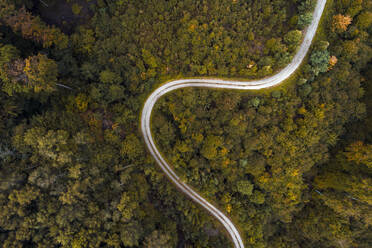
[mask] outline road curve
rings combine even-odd
[[[204,208],[220,222],[228,232],[231,238],[235,248],[244,248],[243,241],[237,229],[230,219],[196,192],[179,178],[168,163],[162,156],[155,144],[151,131],[151,113],[156,102],[164,95],[174,90],[182,88],[191,87],[218,88],[246,90],[255,90],[272,87],[278,85],[290,76],[300,65],[307,53],[317,29],[318,25],[327,0],[318,0],[314,10],[312,23],[308,27],[302,43],[298,51],[293,58],[290,64],[273,76],[258,80],[250,81],[240,81],[221,79],[200,78],[188,79],[181,79],[168,82],[156,89],[147,99],[143,107],[141,117],[141,129],[147,148],[160,167],[168,177],[178,188],[181,191]]]

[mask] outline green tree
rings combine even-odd
[[[297,47],[300,44],[302,36],[302,32],[299,30],[293,30],[289,32],[284,36],[284,42],[285,40],[286,44],[293,48]]]
[[[315,0],[300,0],[300,3],[298,7],[299,11],[303,13],[303,12],[312,11],[315,6],[316,2]]]
[[[360,141],[358,141],[351,144],[347,147],[346,148],[344,154],[346,157],[348,161],[354,162],[358,164],[363,164],[370,168],[372,168],[372,145],[370,144],[365,144]]]
[[[208,135],[203,144],[203,146],[201,150],[201,154],[206,158],[211,160],[216,159],[219,155],[219,150],[222,146],[223,143],[221,138],[217,136],[212,135]]]
[[[105,70],[100,73],[100,78],[101,82],[106,83],[120,83],[122,80],[120,76],[121,75],[116,74],[116,73],[109,70]]]
[[[328,206],[341,215],[347,217],[352,217],[364,222],[369,225],[372,225],[372,217],[368,214],[372,205],[372,195],[368,187],[372,182],[371,177],[372,173],[371,169],[372,153],[371,153],[368,145],[366,146],[361,142],[356,142],[346,147],[346,152],[339,152],[335,159],[327,165],[315,179],[315,184],[317,188],[324,192],[318,196],[324,201],[324,204]]]
[[[317,75],[321,72],[325,72],[328,70],[328,66],[330,58],[329,52],[326,50],[322,51],[316,51],[311,54],[310,58],[310,62],[312,66],[312,70],[315,75]]]
[[[353,40],[348,40],[344,42],[343,43],[342,48],[343,46],[343,52],[342,56],[347,58],[350,59],[356,59],[356,56],[359,50],[359,47],[357,43],[359,41]]]
[[[41,127],[36,127],[34,128],[28,129],[24,135],[24,143],[32,147],[35,152],[34,157],[35,163],[38,159],[37,155],[53,161],[55,166],[64,164],[72,162],[72,151],[68,148],[69,137],[69,133],[64,130],[56,130],[58,131],[51,130],[47,130]]]
[[[174,247],[174,244],[171,242],[172,240],[171,236],[160,231],[156,230],[146,237],[144,244],[144,247],[149,248],[169,248]]]
[[[372,12],[368,11],[364,11],[364,12],[360,14],[357,18],[356,24],[359,28],[364,29],[368,29],[372,23]]]
[[[254,185],[248,180],[240,180],[242,181],[238,181],[236,187],[237,185],[237,188],[238,192],[239,192],[244,195],[252,195],[252,193]]]
[[[142,145],[140,141],[136,135],[132,134],[131,134],[127,136],[123,142],[122,145],[120,152],[121,154],[126,156],[130,159],[132,160],[136,160],[137,159],[143,155],[143,151],[137,148],[139,147],[143,146]]]
[[[307,13],[300,15],[298,21],[298,25],[300,29],[302,29],[309,25],[312,21],[313,17],[311,12],[307,12]]]
[[[4,65],[13,61],[18,58],[19,58],[20,53],[17,48],[12,45],[6,44],[8,45],[4,45],[0,44],[0,64],[2,69]]]

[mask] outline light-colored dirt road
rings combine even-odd
[[[155,144],[151,131],[151,113],[156,102],[164,95],[174,90],[187,87],[223,88],[227,89],[254,90],[272,87],[280,84],[292,74],[300,65],[307,53],[317,29],[318,25],[327,0],[318,0],[313,15],[313,21],[307,29],[303,42],[290,64],[276,74],[270,77],[258,80],[250,81],[236,81],[225,79],[211,79],[205,78],[183,79],[171,81],[164,84],[158,88],[149,96],[144,105],[141,116],[141,128],[144,139],[148,149],[158,164],[171,181],[177,186],[179,190],[188,196],[197,203],[210,212],[210,214],[217,218],[226,229],[230,236],[233,243],[236,248],[244,248],[243,241],[237,229],[229,218],[221,211],[211,204],[186,184],[181,181],[172,168],[162,156]]]

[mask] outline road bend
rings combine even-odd
[[[152,92],[144,104],[141,115],[141,129],[145,143],[149,151],[159,166],[175,186],[182,192],[205,209],[221,223],[227,231],[233,243],[235,248],[244,248],[244,244],[241,236],[238,230],[230,219],[225,214],[210,203],[196,192],[179,178],[172,168],[162,156],[155,144],[151,131],[151,114],[155,104],[161,97],[170,92],[179,89],[189,87],[198,87],[218,89],[218,88],[244,90],[257,90],[276,86],[280,84],[294,73],[301,64],[307,53],[310,47],[315,34],[327,0],[318,0],[313,13],[313,19],[311,23],[307,28],[302,42],[297,52],[290,63],[282,70],[270,77],[257,80],[247,81],[240,81],[215,78],[216,79],[206,78],[180,79],[167,82]]]

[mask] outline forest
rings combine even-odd
[[[214,0],[0,0],[0,248],[94,247],[197,248],[208,247],[223,248],[233,247],[221,225],[204,210],[178,191],[158,167],[146,149],[140,130],[140,111],[147,96],[161,84],[171,79],[197,76],[254,79],[272,75],[290,62],[302,40],[303,34],[312,19],[311,13],[317,0]],[[246,247],[319,248],[371,247],[372,243],[372,81],[372,2],[367,0],[328,0],[317,34],[305,62],[287,82],[275,88],[253,92],[244,92],[193,88],[174,91],[160,100],[152,117],[152,130],[158,147],[182,179],[229,216],[242,234]]]

